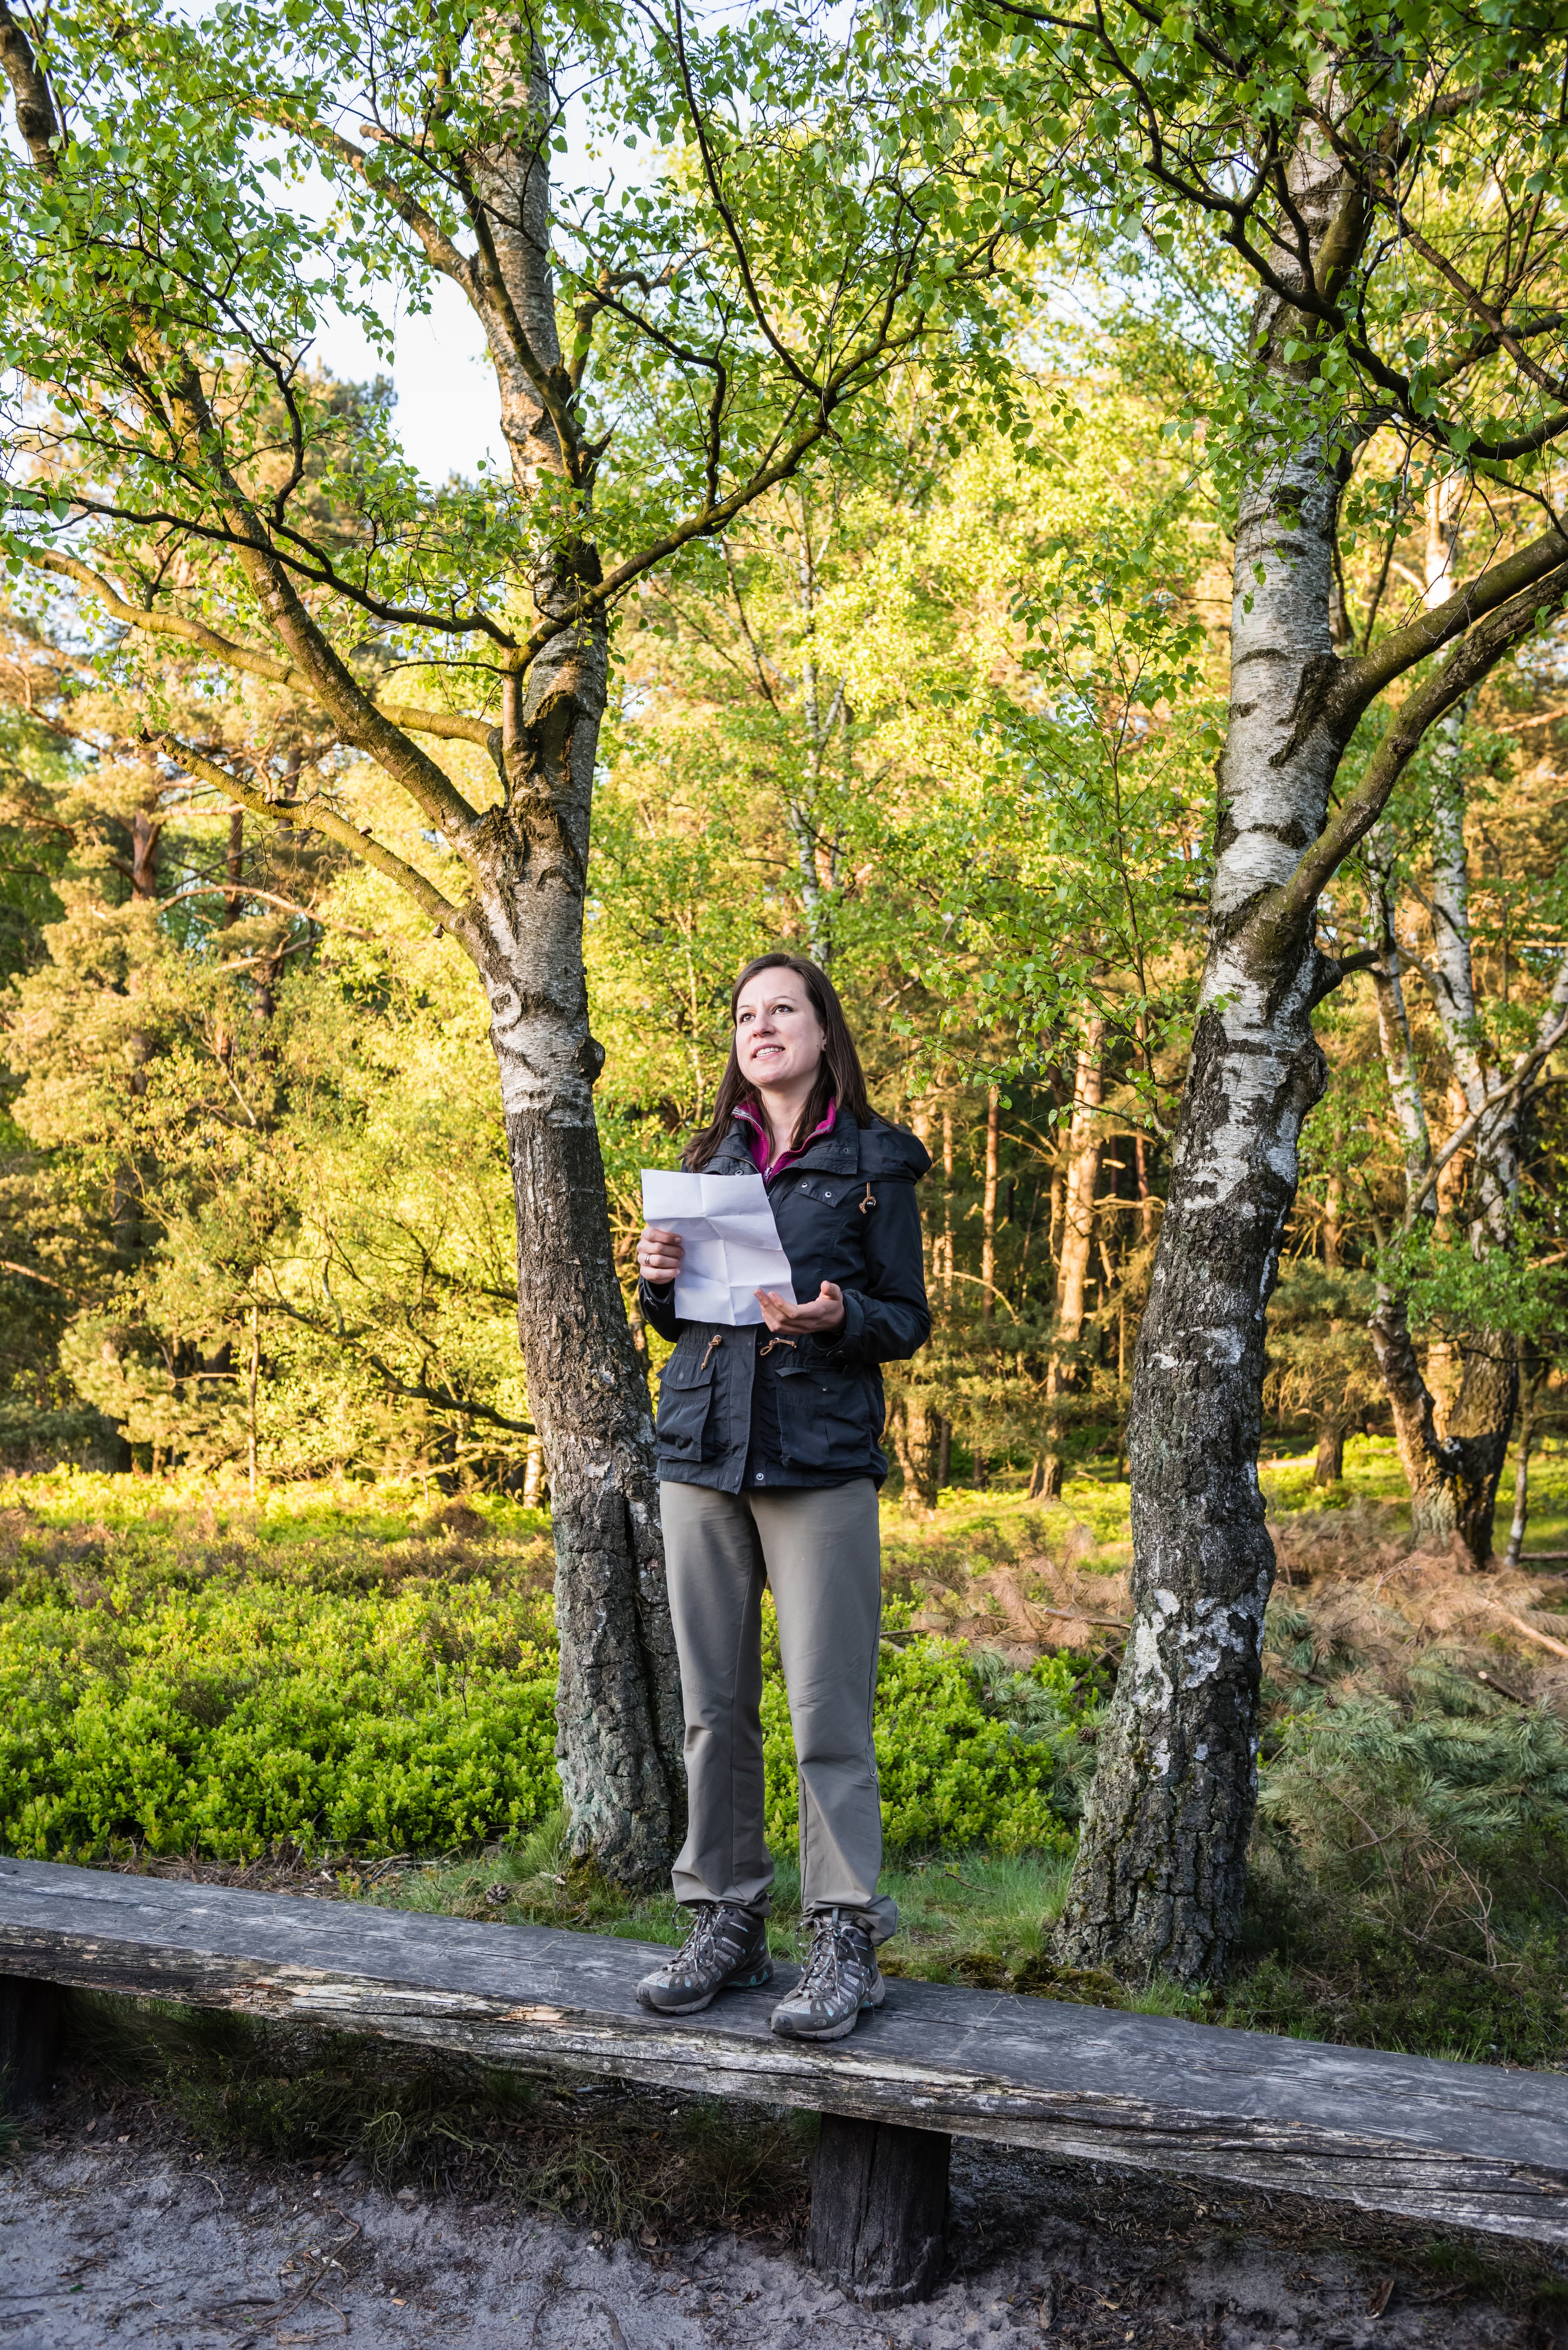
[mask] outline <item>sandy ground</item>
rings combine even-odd
[[[1420,2241],[1354,2215],[1204,2199],[1192,2188],[961,2145],[954,2148],[952,2274],[932,2302],[896,2314],[863,2312],[818,2282],[784,2243],[716,2234],[651,2249],[604,2242],[566,2221],[416,2193],[383,2194],[350,2167],[319,2186],[308,2171],[224,2163],[170,2143],[108,2143],[47,2125],[30,2129],[0,2178],[0,2345],[6,2350],[99,2350],[102,2345],[158,2345],[161,2350],[252,2350],[344,2341],[359,2350],[446,2345],[483,2350],[702,2350],[756,2344],[767,2350],[1553,2350],[1568,2342],[1568,2315],[1554,2321],[1530,2259],[1456,2285],[1421,2254]]]

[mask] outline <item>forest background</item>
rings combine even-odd
[[[728,1049],[727,990],[745,959],[783,942],[831,971],[863,1043],[877,1102],[932,1150],[925,1202],[933,1343],[889,1376],[895,1485],[919,1513],[947,1485],[1058,1491],[1064,1463],[1120,1463],[1132,1349],[1153,1255],[1201,946],[1230,597],[1228,510],[1198,442],[1168,421],[1213,354],[1158,308],[1132,302],[1031,350],[1024,434],[949,448],[930,388],[911,378],[876,466],[792,483],[684,573],[647,583],[622,627],[597,791],[587,952],[595,1031],[607,1051],[596,1097],[626,1291],[645,1365],[662,1348],[637,1326],[632,1264],[641,1166],[670,1164],[708,1110]],[[149,662],[67,598],[12,597],[4,641],[4,1126],[0,1128],[0,1451],[10,1464],[230,1470],[250,1482],[411,1470],[540,1497],[546,1479],[515,1345],[511,1195],[482,1002],[461,959],[391,885],[317,835],[262,827],[213,787],[167,772],[138,744]],[[1480,1315],[1521,1348],[1532,1442],[1560,1426],[1563,1097],[1550,1062],[1532,1092],[1512,1248],[1482,1278],[1465,1235],[1466,1150],[1448,1159],[1410,1255],[1406,1107],[1414,1080],[1436,1143],[1464,1123],[1463,1027],[1445,980],[1458,905],[1483,1059],[1499,1066],[1531,1032],[1563,935],[1563,655],[1559,630],[1495,673],[1465,714],[1455,892],[1447,738],[1412,764],[1395,807],[1329,910],[1339,941],[1376,950],[1399,1003],[1393,1026],[1369,975],[1347,983],[1319,1017],[1334,1077],[1307,1129],[1305,1174],[1270,1317],[1274,1442],[1314,1445],[1332,1489],[1347,1432],[1393,1429],[1366,1327],[1379,1275],[1397,1264],[1439,1400]],[[1345,625],[1358,639],[1417,605],[1462,516],[1452,492],[1415,496],[1346,556]],[[337,804],[395,847],[437,847],[362,762],[336,764]],[[384,382],[321,389],[341,409],[390,407]],[[311,747],[286,721],[275,745],[296,774]],[[200,681],[166,660],[158,691],[199,695]]]
[[[99,489],[64,426],[77,379],[57,347],[54,414],[17,405],[15,568],[5,618],[3,1448],[18,1471],[7,1667],[18,1690],[9,1840],[41,1850],[452,1846],[536,1828],[549,1806],[550,1623],[535,1553],[552,1474],[517,1356],[514,1195],[491,1065],[502,1019],[452,946],[464,873],[431,791],[411,804],[360,750],[370,694],[440,745],[440,774],[485,805],[490,752],[431,647],[457,558],[513,525],[483,477],[421,486],[400,471],[389,385],[331,380],[300,347],[272,395],[244,369],[233,410],[255,499],[304,518],[361,702],[330,726],[270,653],[228,667],[231,583],[194,521],[99,534],[126,595],[62,548]],[[640,1374],[658,1368],[631,1295],[639,1166],[671,1162],[713,1097],[734,970],[763,947],[796,943],[830,969],[866,1045],[874,1099],[924,1137],[932,1345],[889,1377],[894,1606],[884,1675],[896,1842],[1061,1856],[1078,1810],[1128,1607],[1123,1467],[1133,1354],[1168,1189],[1217,859],[1236,843],[1214,794],[1231,638],[1254,601],[1236,570],[1238,463],[1210,427],[1245,369],[1252,293],[1175,226],[1127,217],[1109,240],[1063,238],[1048,282],[999,279],[975,397],[950,346],[903,353],[848,441],[821,435],[719,518],[714,453],[702,528],[638,577],[615,611],[585,903],[598,1137]],[[1564,988],[1563,629],[1542,611],[1420,744],[1317,907],[1330,1087],[1311,1116],[1270,1319],[1267,1404],[1345,1555],[1275,1535],[1290,1579],[1270,1611],[1264,1818],[1294,1862],[1349,1872],[1386,1977],[1412,1936],[1490,1981],[1484,2029],[1554,2050],[1553,1933],[1528,1905],[1500,1941],[1497,1897],[1539,1881],[1511,1862],[1562,1846],[1568,1763],[1541,1656],[1566,1655],[1542,1590],[1478,1580],[1519,1395],[1510,1565],[1522,1565],[1532,1451],[1561,1445],[1563,1309],[1562,1058],[1550,1048]],[[1347,670],[1444,605],[1457,570],[1515,542],[1559,487],[1552,456],[1507,477],[1388,424],[1361,431],[1336,524],[1330,633]],[[633,342],[595,355],[627,480],[648,494],[683,407]],[[410,1477],[424,1498],[345,1557],[270,1558],[269,1518],[305,1526]],[[1394,1892],[1324,1838],[1321,1777],[1348,1773]],[[422,618],[388,617],[386,562],[440,591]],[[625,487],[598,523],[610,554],[648,520]],[[547,1334],[553,1303],[524,1254],[522,1306]],[[205,1503],[187,1554],[157,1498]],[[1431,1482],[1451,1431],[1480,1465]],[[1374,758],[1370,729],[1345,750],[1342,795]],[[1493,1655],[1498,1607],[1527,1655]],[[318,1639],[345,1671],[300,1671]]]

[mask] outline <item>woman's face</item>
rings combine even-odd
[[[794,1082],[815,1080],[826,1037],[803,979],[787,970],[771,969],[756,974],[742,991],[736,1004],[736,1054],[742,1074],[757,1088],[779,1087]]]

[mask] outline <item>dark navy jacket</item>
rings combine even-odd
[[[866,1475],[882,1482],[888,1464],[878,1444],[886,1415],[879,1364],[910,1357],[930,1335],[916,1183],[931,1164],[924,1147],[907,1129],[888,1125],[860,1128],[842,1118],[770,1182],[769,1197],[798,1301],[814,1300],[826,1278],[843,1290],[846,1321],[826,1337],[777,1341],[764,1326],[736,1327],[677,1319],[671,1289],[639,1285],[640,1306],[648,1323],[676,1346],[662,1375],[657,1426],[659,1479],[739,1492],[746,1480],[754,1424],[763,1424],[772,1440],[751,1461],[752,1479],[770,1484],[836,1484]],[[747,1128],[737,1120],[705,1171],[717,1175],[755,1172]],[[782,1476],[767,1466],[776,1441]]]

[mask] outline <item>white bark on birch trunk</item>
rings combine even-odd
[[[997,1191],[998,1188],[1000,1096],[998,1087],[992,1086],[988,1091],[982,1211],[981,1282],[982,1316],[988,1321],[993,1317],[995,1299],[995,1250]]]
[[[1081,1338],[1085,1313],[1085,1288],[1095,1236],[1096,1198],[1103,1149],[1099,1115],[1103,1100],[1103,1068],[1106,1021],[1096,1014],[1086,1018],[1076,1058],[1073,1103],[1068,1137],[1064,1203],[1064,1221],[1057,1284],[1057,1335],[1065,1347],[1075,1347]],[[1053,1362],[1050,1387],[1071,1382],[1071,1357],[1064,1367]]]
[[[1159,1971],[1190,1981],[1224,1971],[1240,1929],[1246,1848],[1255,1805],[1255,1720],[1264,1613],[1275,1566],[1258,1482],[1265,1313],[1296,1183],[1301,1123],[1324,1089],[1325,1066],[1309,1016],[1324,972],[1309,920],[1286,931],[1253,916],[1322,831],[1342,744],[1322,713],[1337,670],[1329,630],[1339,461],[1304,418],[1285,436],[1262,424],[1255,469],[1242,490],[1236,542],[1230,722],[1220,764],[1215,879],[1197,1026],[1148,1303],[1137,1343],[1128,1435],[1134,1542],[1133,1627],[1106,1732],[1057,1943],[1064,1959],[1144,1978]],[[1292,193],[1318,252],[1345,191],[1337,164],[1306,138],[1291,165]],[[1268,294],[1254,314],[1254,345],[1272,391],[1289,409],[1302,374],[1282,353],[1301,321]]]
[[[1490,1559],[1496,1499],[1517,1399],[1517,1352],[1509,1334],[1479,1328],[1432,1344],[1424,1374],[1410,1334],[1407,1299],[1381,1283],[1370,1330],[1411,1495],[1412,1532],[1418,1542],[1439,1545],[1457,1532],[1481,1565]],[[1478,1257],[1506,1244],[1518,1178],[1519,1108],[1516,1102],[1488,1118],[1483,1109],[1492,1085],[1476,1001],[1465,830],[1464,703],[1461,700],[1438,721],[1432,736],[1431,994],[1451,1067],[1458,1119],[1480,1114],[1471,1186],[1470,1241]],[[1392,861],[1379,847],[1367,854],[1384,961],[1375,975],[1383,1055],[1404,1148],[1407,1197],[1422,1193],[1433,1152],[1402,985],[1394,914]],[[1452,476],[1429,485],[1426,504],[1425,603],[1434,610],[1453,592],[1463,477]],[[1442,1197],[1441,1185],[1424,1211],[1429,1218]]]
[[[1393,1417],[1397,1447],[1412,1499],[1413,1524],[1422,1539],[1443,1540],[1455,1529],[1447,1493],[1456,1463],[1446,1456],[1432,1395],[1423,1378],[1403,1295],[1380,1280],[1369,1332]],[[1407,1198],[1418,1195],[1432,1164],[1432,1148],[1412,1037],[1393,906],[1393,863],[1386,841],[1376,831],[1369,837],[1366,858],[1381,958],[1373,973],[1381,1051],[1401,1144]]]
[[[944,1107],[941,1116],[943,1171],[941,1257],[942,1300],[945,1310],[951,1308],[954,1277],[953,1193],[955,1170],[953,1122],[950,1107]]]

